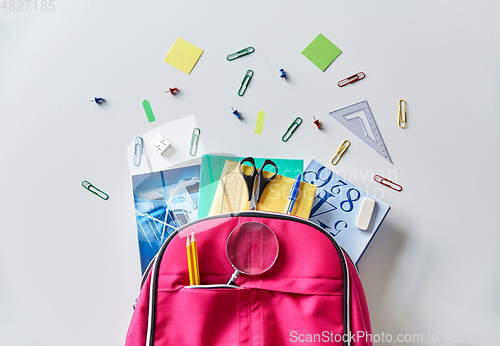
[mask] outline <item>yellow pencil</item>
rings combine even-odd
[[[194,278],[195,282],[196,285],[200,285],[200,281],[199,266],[198,260],[197,247],[196,240],[194,236],[194,232],[192,232],[191,239],[192,256],[194,272],[193,273]]]
[[[193,262],[192,253],[193,255],[191,242],[189,236],[187,236],[186,251],[187,249],[187,259],[188,265],[189,277],[190,285],[195,285],[194,273]]]

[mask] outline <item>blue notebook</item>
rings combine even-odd
[[[180,227],[191,221],[196,220],[198,216],[198,207],[200,176],[200,165],[194,165],[185,167],[132,176],[132,181],[138,236],[141,270],[143,274],[151,261],[154,258],[168,236]]]
[[[305,171],[303,180],[311,184],[318,185],[309,220],[319,225],[332,234],[338,243],[344,248],[355,263],[357,263],[375,234],[391,207],[338,175],[315,160],[311,160]],[[376,201],[369,226],[367,230],[361,230],[356,227],[356,223],[364,197],[368,197]]]

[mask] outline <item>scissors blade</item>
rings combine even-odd
[[[257,201],[256,200],[256,192],[254,191],[252,191],[252,193],[250,201],[249,210],[256,210]],[[256,178],[256,183],[258,179],[258,175]],[[255,185],[259,186],[256,184],[254,184],[255,187]]]

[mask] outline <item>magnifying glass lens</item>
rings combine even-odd
[[[227,240],[226,249],[228,259],[236,271],[228,284],[233,284],[240,273],[251,275],[255,275],[260,274],[270,269],[276,261],[279,250],[278,242],[276,236],[272,230],[264,224],[256,222],[248,222],[238,226],[232,231]]]

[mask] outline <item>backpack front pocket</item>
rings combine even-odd
[[[241,345],[248,344],[248,313],[248,301],[250,292],[246,289],[240,289],[217,287],[204,288],[201,286],[194,287],[185,287],[171,291],[158,291],[157,298],[158,306],[164,307],[156,312],[155,345],[215,345]]]

